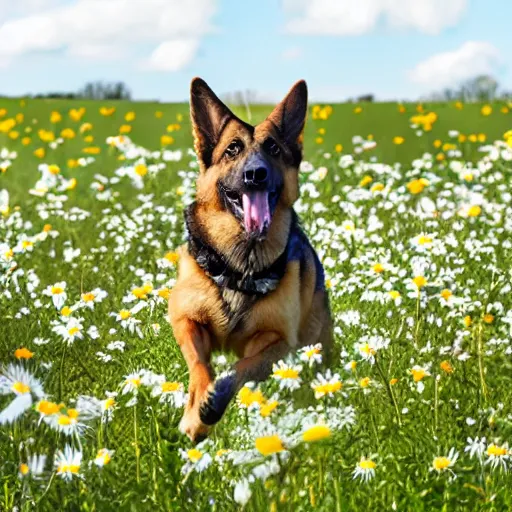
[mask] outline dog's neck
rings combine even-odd
[[[264,295],[275,289],[284,274],[289,257],[290,242],[298,228],[295,213],[291,209],[287,211],[277,209],[266,240],[260,242],[248,239],[241,228],[226,232],[215,223],[215,215],[202,209],[200,204],[194,203],[187,210],[185,216],[188,234],[188,250],[201,268],[221,287],[256,295]]]
[[[244,273],[251,272],[259,272],[271,266],[283,253],[286,248],[292,225],[296,220],[296,215],[293,209],[279,206],[275,212],[266,237],[263,241],[257,241],[248,237],[237,219],[226,211],[211,210],[208,206],[196,202],[187,209],[186,218],[188,232],[194,232],[207,244],[214,249],[233,270]]]

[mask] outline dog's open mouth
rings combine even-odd
[[[242,223],[247,234],[258,238],[262,238],[267,234],[272,218],[272,211],[277,201],[277,192],[264,190],[259,190],[240,192],[222,187],[222,191],[225,198],[226,204],[235,216]]]

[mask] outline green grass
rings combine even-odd
[[[166,300],[148,291],[149,306],[134,314],[143,338],[124,329],[112,314],[138,303],[131,291],[150,282],[155,291],[172,286],[177,272],[173,264],[162,266],[163,257],[183,243],[182,212],[192,190],[183,174],[195,171],[194,158],[185,152],[192,144],[186,104],[118,103],[112,117],[101,117],[98,108],[109,103],[28,100],[23,108],[17,100],[0,100],[8,118],[23,111],[24,121],[14,128],[21,133],[15,141],[0,132],[0,146],[18,151],[18,156],[0,178],[0,188],[10,191],[10,212],[0,216],[0,362],[22,365],[39,378],[50,401],[66,404],[57,414],[66,416],[80,394],[105,399],[107,392],[119,392],[110,422],[84,418],[83,406],[78,419],[88,426],[79,436],[66,436],[40,420],[34,407],[11,424],[0,426],[0,510],[240,510],[233,498],[234,483],[261,473],[261,464],[273,463],[270,476],[250,482],[252,495],[244,510],[300,511],[399,510],[507,510],[512,508],[511,464],[506,443],[512,443],[511,278],[511,165],[505,154],[485,165],[478,143],[462,142],[448,136],[448,130],[485,135],[490,143],[512,127],[511,117],[494,104],[491,116],[481,116],[481,105],[466,105],[459,111],[451,104],[424,105],[439,116],[431,131],[418,137],[408,123],[417,105],[408,105],[402,115],[395,104],[370,104],[357,115],[352,104],[335,105],[328,120],[310,118],[305,133],[305,160],[328,173],[322,181],[305,172],[300,178],[305,190],[299,207],[304,225],[324,261],[336,330],[336,347],[329,368],[344,384],[329,397],[315,398],[311,385],[328,367],[302,364],[301,385],[296,391],[281,389],[273,377],[259,387],[267,402],[279,402],[267,418],[234,402],[207,442],[200,447],[203,463],[210,454],[214,461],[203,471],[182,471],[191,445],[177,430],[182,408],[160,403],[144,380],[138,389],[136,406],[128,404],[134,393],[121,394],[127,376],[144,368],[169,380],[187,385],[188,372],[166,319]],[[127,176],[104,186],[113,196],[101,201],[90,187],[97,173],[112,179],[116,168],[135,164],[104,142],[123,124],[131,124],[133,141],[152,150],[160,149],[160,137],[180,114],[184,117],[169,149],[183,149],[181,160],[167,163],[155,154],[144,159],[150,170],[138,191]],[[39,179],[38,164],[59,164],[62,177],[78,179],[74,189],[56,193],[68,197],[60,203],[49,194],[41,198],[27,193]],[[54,469],[54,454],[69,444],[84,453],[78,472],[68,483]],[[67,345],[51,327],[67,318],[82,318],[84,338]],[[43,290],[62,281],[66,282],[67,306],[80,308],[64,319]],[[78,135],[53,151],[37,137],[40,127],[59,132],[70,126]],[[256,438],[277,434],[287,451],[254,458]],[[19,468],[31,454],[48,456],[41,478],[19,476]],[[330,428],[330,438],[304,443],[302,433],[313,422],[324,421]],[[68,169],[67,159],[82,157],[82,148],[93,145],[102,149],[90,166]],[[366,484],[352,476],[363,456],[375,462],[375,476]],[[436,161],[435,139],[456,144],[462,154]],[[81,295],[99,287],[109,294],[91,310],[79,303]],[[481,460],[464,452],[469,437],[487,438]],[[351,138],[372,134],[377,147],[356,155]],[[460,455],[449,470],[433,471],[434,457],[447,456],[452,448]],[[357,345],[384,339],[385,347],[377,346],[373,364],[362,357]],[[102,447],[115,451],[110,462],[102,469],[90,464]],[[423,274],[428,281],[418,294],[409,295],[413,278]],[[416,365],[426,370],[421,394],[410,370]],[[428,182],[419,194],[411,194],[405,185],[422,177]],[[90,121],[95,142],[85,143],[78,127]],[[71,121],[67,111],[82,105],[88,109],[80,122]],[[72,220],[64,216],[76,206],[91,214],[83,220]],[[453,159],[467,164],[472,181],[453,170]],[[23,346],[35,353],[32,359],[17,361],[14,351]],[[434,154],[432,167],[410,164],[427,152]],[[347,407],[356,414],[354,424],[342,427],[338,416],[347,417]],[[262,120],[270,108],[252,107],[253,121]],[[340,168],[338,157],[354,153],[355,163]],[[490,445],[506,448],[495,468],[488,453],[503,453]],[[0,397],[0,412],[15,398],[13,392]],[[459,213],[480,204],[480,214],[470,218]],[[53,127],[48,119],[55,109],[64,118]],[[235,466],[231,457],[251,454],[251,459]],[[106,347],[119,339],[125,343],[124,352]],[[450,305],[442,305],[441,291],[451,290]],[[33,245],[31,252],[20,248],[25,235]],[[137,113],[134,122],[126,123],[123,116],[130,111]],[[435,212],[425,210],[426,198],[436,203]],[[42,146],[47,151],[41,160],[32,152]],[[99,359],[98,351],[113,357],[108,363]],[[402,145],[392,144],[395,135],[406,138]],[[46,224],[51,224],[50,236],[40,236]],[[69,248],[81,251],[67,262]],[[425,245],[411,243],[423,233]],[[48,339],[48,344],[35,345],[34,338]],[[31,143],[23,147],[21,137],[31,136]],[[392,300],[389,290],[400,293],[400,300]],[[372,182],[360,187],[364,176],[371,176]],[[100,337],[86,334],[95,325]],[[335,144],[343,144],[341,155],[335,152]],[[153,175],[151,164],[163,164]],[[216,458],[219,449],[233,451]],[[385,189],[370,191],[379,182]],[[51,206],[53,214],[40,213]],[[217,361],[219,372],[227,367]]]

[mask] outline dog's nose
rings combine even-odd
[[[245,185],[252,186],[250,185],[256,186],[260,186],[266,183],[268,179],[268,170],[264,167],[258,167],[254,169],[246,169],[243,174],[244,180]]]

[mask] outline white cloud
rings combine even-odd
[[[176,71],[181,69],[193,59],[197,52],[199,45],[198,39],[180,39],[162,42],[152,53],[145,67],[158,71]]]
[[[62,0],[15,0],[17,1],[9,0],[0,0],[0,23],[10,18],[17,17],[29,14],[34,15],[54,7],[65,2]]]
[[[409,79],[413,82],[427,87],[432,90],[456,85],[465,80],[480,74],[492,74],[501,62],[499,51],[491,43],[480,41],[468,41],[456,50],[436,54],[417,64],[409,73]]]
[[[165,46],[169,41],[198,40],[205,34],[212,30],[211,19],[215,11],[216,0],[79,0],[61,5],[58,0],[49,0],[50,8],[42,12],[9,20],[0,25],[0,61],[5,63],[30,52],[64,49],[73,57],[110,59],[117,58],[123,54],[133,54],[132,47],[139,43],[149,43],[160,44],[153,53],[151,58],[165,51]],[[187,64],[183,55],[193,58],[195,52],[185,52],[182,47],[182,56],[175,61],[183,65]],[[41,6],[44,0],[21,0],[22,3]],[[170,65],[169,69],[180,69]],[[6,0],[0,0],[0,7]]]
[[[455,25],[466,10],[467,0],[360,0],[356,1],[346,0],[282,0],[285,12],[288,18],[285,28],[287,32],[295,34],[314,35],[332,35],[336,36],[359,35],[372,31],[381,20],[393,27],[411,28],[429,34],[437,34],[444,28]]]
[[[294,46],[295,47],[290,47],[286,49],[282,52],[281,56],[283,60],[296,60],[300,58],[301,57],[303,53],[302,48]]]

